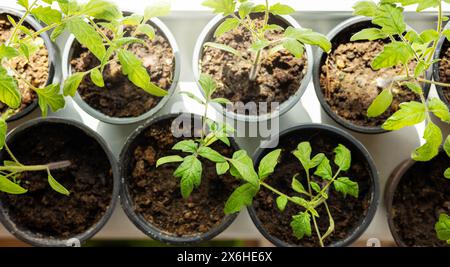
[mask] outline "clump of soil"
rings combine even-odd
[[[280,51],[269,56],[266,55],[270,49],[265,51],[259,72],[256,81],[250,81],[249,76],[252,65],[229,53],[215,48],[206,47],[203,52],[202,58],[200,63],[202,73],[211,75],[218,83],[218,88],[214,95],[216,97],[223,97],[228,99],[233,102],[244,102],[242,103],[254,102],[258,104],[262,102],[268,103],[268,107],[267,112],[273,112],[270,103],[277,102],[280,104],[286,101],[297,92],[302,81],[307,71],[307,60],[306,55],[300,59],[296,58],[291,54],[284,50]],[[236,29],[222,35],[209,41],[227,45],[239,51],[243,57],[252,61],[254,56],[249,50],[252,42],[252,34],[242,26]],[[273,40],[282,38],[282,33],[279,31],[272,31],[265,35],[268,40]],[[272,17],[269,24],[277,24],[283,27],[288,27],[285,23]],[[255,23],[262,24],[263,20],[261,16],[256,18]],[[233,111],[239,113],[245,113],[236,106]],[[260,110],[261,114],[265,111]]]
[[[314,154],[323,153],[333,162],[334,156],[333,150],[340,143],[346,145],[352,152],[352,165],[349,171],[342,173],[343,177],[348,177],[359,184],[359,195],[358,200],[350,196],[345,197],[333,189],[329,190],[329,198],[327,202],[335,222],[335,231],[325,241],[326,246],[347,238],[366,216],[371,202],[371,194],[372,184],[368,164],[361,154],[353,151],[348,143],[327,133],[314,131],[307,133],[294,133],[281,139],[279,147],[283,150],[280,161],[273,175],[267,178],[266,182],[275,188],[290,196],[305,197],[295,192],[291,187],[292,178],[296,173],[301,174],[298,179],[307,188],[305,172],[297,158],[291,153],[301,141],[310,141]],[[278,210],[276,202],[277,195],[266,189],[262,189],[254,199],[253,206],[262,225],[271,235],[289,244],[310,247],[320,246],[313,226],[312,237],[305,237],[300,240],[294,236],[290,224],[293,216],[305,210],[297,205],[289,203],[283,213]],[[325,233],[330,225],[326,210],[322,204],[317,210],[321,216],[317,220],[321,234]],[[319,177],[312,175],[311,179],[321,181]],[[333,174],[338,170],[332,162]]]
[[[446,41],[445,41],[442,48],[441,56],[441,60],[439,64],[439,73],[441,81],[441,82],[446,83],[450,83],[450,44]],[[442,87],[441,91],[442,90],[447,102],[450,102],[450,92],[449,88],[445,87]]]
[[[27,230],[39,236],[62,239],[68,238],[86,231],[100,220],[110,205],[113,189],[113,177],[110,163],[104,151],[98,143],[92,138],[83,133],[80,129],[66,125],[46,123],[28,129],[9,144],[19,162],[28,165],[38,165],[65,160],[69,160],[72,164],[68,168],[50,171],[54,178],[70,191],[70,196],[65,196],[53,190],[48,183],[46,171],[25,173],[21,178],[21,185],[29,191],[23,195],[9,195],[1,192],[0,198],[12,221],[21,229]]]
[[[157,105],[161,99],[146,92],[142,89],[136,86],[122,73],[120,62],[116,61],[105,67],[103,74],[105,84],[104,88],[97,87],[91,80],[88,74],[83,80],[78,90],[83,100],[90,106],[108,116],[120,118],[137,117],[149,111]],[[151,77],[151,81],[161,88],[168,90],[172,86],[175,66],[175,56],[168,40],[154,24],[156,35],[152,41],[145,35],[140,34],[135,37],[145,40],[145,44],[135,43],[129,46],[127,49],[133,53],[142,60],[144,66]],[[81,72],[89,70],[99,65],[99,60],[89,51],[78,43],[74,43],[74,53],[71,62],[72,72]],[[136,28],[130,26],[125,28],[126,36]],[[105,33],[111,37],[112,33],[105,30]]]
[[[373,127],[379,127],[394,113],[399,110],[399,105],[403,102],[407,102],[415,100],[420,100],[418,96],[407,88],[394,86],[392,91],[394,96],[394,100],[391,106],[385,113],[378,117],[374,118],[368,118],[367,111],[371,104],[383,89],[377,85],[377,79],[390,79],[403,73],[403,66],[396,66],[392,68],[377,70],[371,69],[371,64],[376,56],[382,52],[385,41],[365,41],[363,42],[351,42],[338,44],[336,48],[329,54],[322,68],[320,80],[321,86],[325,99],[334,113],[353,124],[360,126]],[[416,65],[415,61],[409,64],[410,73],[412,73]]]
[[[170,148],[175,144],[185,138],[174,138],[170,130],[173,119],[165,119],[149,127],[136,139],[129,153],[130,158],[126,168],[126,176],[128,189],[134,204],[135,212],[141,215],[150,223],[169,235],[182,236],[190,236],[207,232],[221,224],[225,216],[223,210],[225,202],[239,184],[237,180],[228,174],[219,177],[216,173],[215,164],[201,158],[203,169],[201,186],[193,191],[192,195],[186,200],[182,198],[180,191],[180,179],[174,177],[173,173],[179,164],[167,164],[156,169],[155,164],[158,159],[165,156],[178,154]],[[234,150],[222,144],[216,143],[212,148],[226,156],[231,156]],[[181,157],[188,155],[180,153]]]
[[[429,162],[424,163],[418,162],[413,165],[405,174],[400,181],[394,195],[392,210],[392,214],[396,232],[405,245],[410,246],[431,247],[446,246],[446,242],[438,240],[434,227],[441,213],[450,214],[450,181],[446,180],[443,175],[445,171],[450,165],[450,160],[443,152],[437,157]]]
[[[42,45],[37,52],[31,55],[29,60],[24,57],[19,57],[12,59],[7,63],[9,67],[16,70],[25,79],[35,87],[40,88],[45,86],[48,80],[49,74],[49,62],[48,51],[44,45]],[[36,93],[23,81],[19,80],[18,85],[22,98],[21,106],[14,112],[18,113],[22,111],[34,102],[37,98]],[[0,14],[0,43],[5,43],[10,37],[13,31],[13,27],[6,17],[6,14]],[[4,113],[8,108],[8,106],[0,102],[0,113]],[[29,25],[24,23],[24,26],[33,31],[33,28]]]

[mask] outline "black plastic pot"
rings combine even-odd
[[[60,239],[50,238],[34,233],[30,230],[21,228],[21,226],[16,224],[10,217],[0,200],[0,221],[9,232],[19,239],[34,246],[76,246],[86,241],[92,237],[103,228],[113,213],[119,194],[119,171],[117,161],[104,140],[99,135],[89,128],[78,122],[70,120],[58,118],[39,118],[27,122],[14,129],[8,134],[6,142],[10,143],[19,138],[23,132],[36,127],[43,127],[46,125],[61,125],[73,127],[76,130],[81,130],[85,135],[94,140],[99,144],[105,153],[110,163],[113,176],[113,190],[111,193],[111,201],[106,211],[100,220],[83,233],[72,237],[68,239]],[[3,150],[0,154],[0,159],[3,163],[3,160],[6,156],[6,152]]]
[[[448,41],[446,37],[441,37],[441,38],[438,43],[436,51],[434,55],[434,59],[437,60],[442,59],[442,58],[446,51],[450,46],[450,42]],[[445,96],[443,90],[448,90],[448,88],[443,88],[442,86],[436,85],[435,86],[440,99],[450,107],[450,103],[448,99]],[[439,62],[435,62],[433,66],[433,75],[434,81],[439,82],[441,82],[441,79],[439,71],[440,61]],[[448,22],[445,27],[445,29],[450,29],[450,25]]]
[[[364,218],[362,218],[357,227],[352,230],[352,233],[343,240],[334,243],[329,246],[334,247],[343,247],[348,246],[355,242],[364,232],[370,224],[377,210],[379,203],[380,196],[379,183],[379,176],[373,160],[371,156],[364,146],[355,138],[346,132],[333,126],[318,124],[304,124],[287,129],[272,139],[273,141],[267,143],[264,147],[272,147],[277,146],[279,140],[294,134],[299,137],[299,142],[303,140],[307,140],[309,136],[322,134],[332,136],[334,140],[344,145],[352,151],[352,155],[357,154],[366,161],[366,167],[370,174],[371,179],[370,198],[370,205]],[[276,246],[285,247],[294,246],[272,235],[265,229],[257,215],[256,211],[252,205],[248,209],[250,216],[258,230],[260,231],[263,236]],[[258,148],[253,157],[254,165],[258,166],[263,157],[275,149]]]
[[[320,82],[321,70],[322,67],[326,61],[328,54],[322,51],[318,51],[315,61],[313,72],[313,80],[316,94],[323,109],[327,115],[340,125],[352,131],[367,134],[379,134],[389,132],[380,127],[367,127],[354,124],[341,117],[333,111],[327,102],[323,94],[323,89]],[[340,44],[349,42],[352,35],[363,29],[371,27],[379,27],[372,24],[370,19],[366,17],[353,17],[343,22],[334,28],[327,36],[332,44],[332,50],[336,49]],[[425,95],[427,97],[430,89],[430,84],[422,84]],[[432,79],[432,72],[430,68],[427,73],[427,79]]]
[[[46,85],[47,86],[53,83],[55,78],[55,66],[57,59],[57,55],[58,51],[53,43],[50,39],[48,33],[43,33],[39,35],[43,40],[48,52],[49,67],[48,72],[49,73],[48,78]],[[38,100],[36,98],[33,103],[32,103],[23,110],[12,116],[7,120],[9,122],[16,121],[26,116],[32,112],[37,108],[38,104]],[[0,6],[0,14],[6,14],[10,15],[14,18],[21,18],[25,14],[21,11],[8,7],[4,7]],[[38,31],[43,28],[41,24],[35,20],[32,16],[28,16],[24,21],[31,26],[34,31]]]
[[[103,122],[115,125],[128,125],[144,121],[150,118],[163,108],[177,88],[180,76],[181,66],[181,58],[179,49],[175,38],[165,23],[157,18],[152,18],[148,23],[158,30],[160,34],[166,38],[170,44],[174,55],[174,70],[172,84],[168,91],[168,95],[164,96],[154,108],[143,114],[137,117],[125,118],[112,117],[107,115],[92,107],[84,101],[77,91],[73,98],[78,106],[91,116]],[[63,80],[67,79],[72,74],[72,68],[70,64],[77,42],[74,36],[70,35],[64,47],[62,59],[62,70]],[[123,14],[126,16],[133,14],[124,10]]]
[[[163,231],[150,223],[141,215],[135,212],[134,206],[134,202],[130,194],[127,184],[127,165],[130,164],[130,160],[133,152],[136,145],[135,142],[140,135],[145,132],[145,130],[155,123],[165,120],[182,116],[201,118],[197,115],[185,113],[181,113],[179,114],[171,114],[153,118],[138,128],[129,136],[121,153],[120,157],[121,189],[120,191],[121,205],[128,217],[136,227],[148,236],[154,239],[168,244],[177,245],[192,245],[210,240],[222,232],[230,226],[237,216],[237,214],[230,215],[226,215],[220,225],[203,234],[189,236],[179,237]],[[230,141],[234,150],[238,150],[238,146],[231,137]],[[167,179],[172,179],[171,177],[167,177]]]

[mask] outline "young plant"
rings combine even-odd
[[[417,161],[429,161],[438,155],[443,141],[443,135],[441,130],[432,120],[430,114],[433,114],[445,123],[450,123],[450,113],[446,104],[438,98],[432,98],[427,102],[420,83],[434,84],[444,87],[450,87],[450,84],[442,83],[426,79],[426,72],[431,66],[440,61],[433,59],[440,38],[445,37],[450,40],[450,30],[445,30],[442,23],[449,19],[443,16],[443,2],[449,3],[449,0],[434,0],[430,1],[414,0],[383,0],[377,5],[374,1],[359,1],[354,7],[354,14],[372,18],[372,23],[380,27],[365,29],[352,36],[352,41],[363,40],[373,40],[389,38],[391,42],[385,45],[383,51],[372,61],[372,68],[376,70],[400,65],[404,66],[402,75],[386,80],[377,81],[379,85],[385,88],[374,101],[368,110],[368,117],[376,117],[382,114],[391,106],[393,99],[392,88],[396,86],[408,88],[420,98],[420,102],[412,101],[400,104],[400,109],[389,118],[382,126],[385,130],[399,130],[408,126],[412,126],[426,121],[426,126],[423,138],[427,141],[424,145],[416,149],[412,154],[412,158]],[[406,27],[403,14],[403,6],[418,4],[417,13],[429,8],[438,8],[436,29],[428,29],[420,33]],[[444,149],[450,157],[450,136],[448,136],[444,144]],[[445,225],[444,221],[447,217],[443,214],[439,223],[441,230]],[[408,66],[410,62],[415,62],[416,66],[412,74]],[[450,179],[450,167],[444,173],[445,178]],[[438,231],[440,237],[446,236]]]
[[[275,170],[281,153],[281,149],[273,151],[263,158],[259,165],[257,174],[253,169],[253,161],[247,156],[242,156],[241,162],[245,164],[247,169],[253,172],[253,176],[257,177],[257,183],[245,183],[234,191],[228,200],[225,206],[225,213],[230,214],[240,211],[245,206],[251,205],[256,194],[260,191],[262,187],[277,195],[276,203],[279,210],[283,212],[288,204],[296,205],[303,210],[296,215],[292,217],[291,225],[294,237],[301,239],[307,236],[311,236],[313,228],[319,241],[320,246],[324,247],[324,240],[334,232],[335,228],[334,220],[327,202],[329,192],[332,186],[345,197],[348,195],[358,199],[359,191],[359,187],[357,183],[342,175],[351,168],[351,153],[343,144],[336,147],[334,151],[335,155],[334,162],[338,169],[334,174],[330,162],[330,161],[322,152],[311,158],[311,154],[312,150],[309,142],[301,142],[293,153],[297,157],[305,172],[302,180],[302,174],[296,174],[292,179],[291,187],[297,194],[289,196],[265,182]],[[325,233],[321,233],[317,223],[317,218],[320,216],[318,210],[321,205],[325,208],[329,221],[329,227]],[[315,173],[311,173],[315,168]]]
[[[435,228],[437,235],[440,240],[445,241],[450,245],[450,216],[449,216],[445,214],[441,214],[438,222],[436,223]]]
[[[289,27],[285,29],[279,25],[273,24],[269,24],[270,15],[288,15],[296,12],[292,7],[278,3],[270,6],[268,0],[265,1],[265,5],[258,5],[250,0],[205,0],[202,5],[213,9],[213,12],[227,17],[223,23],[219,25],[215,32],[214,37],[218,37],[232,30],[242,26],[251,33],[252,39],[252,44],[250,48],[251,58],[245,58],[240,52],[233,48],[224,44],[207,42],[205,46],[223,50],[234,55],[244,61],[249,63],[252,67],[249,74],[249,80],[254,81],[257,77],[262,60],[269,55],[281,50],[285,49],[298,58],[302,57],[304,53],[304,44],[317,45],[327,52],[331,49],[331,45],[326,37],[309,29],[300,29]],[[267,40],[267,32],[278,31],[282,33],[282,37],[275,40]],[[264,13],[263,23],[259,23],[250,16],[255,13]]]
[[[167,95],[167,92],[152,82],[150,76],[140,60],[135,54],[128,50],[130,44],[136,43],[147,44],[137,36],[144,34],[151,40],[155,37],[155,29],[147,23],[153,17],[164,16],[170,13],[170,4],[167,2],[161,2],[153,6],[147,7],[144,12],[144,15],[134,14],[124,17],[116,5],[104,0],[91,0],[85,5],[78,4],[74,1],[69,1],[70,5],[67,7],[61,6],[63,15],[58,24],[52,24],[50,27],[56,28],[51,38],[56,38],[65,28],[74,35],[78,42],[84,46],[100,61],[99,65],[87,71],[72,74],[64,83],[63,89],[64,95],[74,96],[81,82],[85,76],[89,75],[93,83],[99,87],[104,87],[105,85],[102,74],[106,66],[114,62],[119,62],[122,68],[123,74],[135,85],[150,94],[160,97]],[[129,32],[125,29],[130,25],[135,29]],[[107,30],[111,33],[109,37],[106,33]]]
[[[205,101],[188,92],[181,92],[201,104],[204,108],[204,114],[202,118],[202,122],[201,137],[196,139],[183,140],[174,145],[172,149],[176,151],[180,151],[188,155],[184,157],[177,155],[167,156],[159,159],[156,164],[157,168],[164,164],[178,162],[180,164],[174,172],[174,176],[180,179],[180,187],[183,198],[188,198],[191,194],[195,187],[199,187],[201,183],[202,171],[202,164],[199,158],[203,158],[216,164],[216,170],[218,175],[222,175],[235,166],[236,169],[240,169],[242,164],[239,160],[239,155],[246,154],[245,151],[238,151],[234,153],[233,158],[228,158],[222,155],[211,147],[215,142],[220,141],[228,146],[232,145],[228,137],[234,130],[231,126],[215,122],[207,118],[208,108],[211,103],[227,104],[229,101],[225,99],[212,97],[217,88],[217,83],[209,75],[201,75],[199,82],[205,96]]]

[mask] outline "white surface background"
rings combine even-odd
[[[179,90],[189,90],[199,95],[193,79],[191,63],[195,43],[198,35],[203,28],[213,16],[209,11],[201,6],[201,0],[172,0],[173,13],[169,16],[162,19],[168,26],[174,34],[180,48],[182,66]],[[379,135],[366,135],[351,133],[365,145],[373,157],[380,173],[380,187],[383,192],[386,179],[397,165],[404,160],[409,158],[411,151],[422,143],[418,131],[422,131],[424,125],[420,125],[416,128],[410,128],[397,132]],[[280,0],[281,2],[292,5],[298,11],[294,16],[303,27],[308,27],[325,34],[339,23],[351,16],[351,8],[356,0]],[[289,112],[281,118],[281,130],[302,123],[312,122],[336,125],[322,110],[316,96],[311,82],[301,101]],[[68,99],[67,109],[51,116],[67,117],[74,118],[82,121],[98,132],[107,140],[115,154],[119,153],[126,137],[137,125],[120,127],[108,125],[101,123],[87,115]],[[113,216],[106,226],[95,238],[110,239],[124,239],[147,238],[132,225],[118,205]],[[233,225],[218,238],[264,239],[256,229],[245,211],[243,211]],[[380,204],[376,217],[366,232],[362,237],[361,242],[373,237],[378,238],[385,243],[392,240],[387,224],[385,213],[384,204]],[[407,22],[418,31],[430,27],[434,27],[432,14],[425,13],[418,17],[413,14],[407,14]],[[195,102],[184,98],[175,93],[175,97],[168,103],[176,103],[177,108],[188,111],[198,112],[202,110]],[[154,1],[136,0],[117,1],[124,10],[136,12],[143,12],[144,7]],[[259,139],[241,139],[237,142],[252,154],[258,143]],[[0,0],[0,5],[15,6],[15,0]],[[67,36],[63,36],[58,41],[59,47],[62,51]],[[11,237],[0,225],[0,238]],[[212,112],[210,117],[221,116]],[[167,108],[159,113],[169,112]],[[431,95],[436,95],[433,87]],[[445,10],[450,10],[447,4]],[[445,132],[449,130],[446,125]]]

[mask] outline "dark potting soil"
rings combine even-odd
[[[450,160],[445,153],[442,153],[430,162],[424,163],[417,162],[407,171],[399,183],[394,195],[392,210],[393,221],[395,226],[395,230],[402,241],[408,246],[423,246],[427,247],[434,246],[446,246],[446,242],[438,240],[434,227],[441,213],[450,214],[450,181],[445,179],[443,175],[445,171],[450,165]]]
[[[349,171],[342,173],[342,177],[348,177],[359,184],[359,195],[358,200],[350,196],[344,197],[332,188],[329,193],[328,206],[335,222],[335,231],[325,241],[326,246],[347,238],[367,214],[371,199],[371,178],[367,163],[362,155],[352,150],[352,165]],[[334,174],[337,170],[333,163],[334,156],[333,150],[339,143],[336,137],[318,132],[312,132],[307,135],[294,133],[282,138],[278,147],[283,150],[280,161],[273,175],[267,178],[266,182],[282,192],[291,196],[301,196],[291,188],[292,177],[299,172],[301,178],[297,178],[307,188],[305,173],[299,161],[291,152],[303,141],[309,141],[312,147],[313,155],[324,152],[330,160]],[[293,216],[305,210],[297,205],[289,203],[283,213],[278,210],[276,202],[277,195],[266,189],[262,189],[255,198],[253,206],[262,225],[271,235],[289,244],[309,247],[320,246],[313,226],[312,236],[299,240],[294,236],[290,224]],[[326,210],[322,204],[317,210],[321,216],[317,220],[322,235],[328,230],[329,222]],[[321,179],[312,175],[311,179],[321,181]]]
[[[441,61],[439,64],[439,73],[441,81],[442,82],[446,83],[450,83],[450,44],[446,41],[445,41],[442,48],[441,53]],[[450,102],[450,92],[449,88],[444,87],[442,90],[447,102]]]
[[[233,102],[241,102],[245,103],[252,102],[268,102],[268,107],[267,112],[271,113],[271,108],[270,103],[277,102],[280,104],[286,101],[297,92],[302,81],[307,71],[307,60],[306,55],[299,60],[285,50],[277,52],[272,55],[267,55],[270,49],[265,50],[263,59],[256,81],[250,81],[249,74],[251,70],[252,64],[242,60],[236,56],[215,48],[205,47],[200,64],[202,73],[211,75],[218,83],[218,88],[214,95],[216,97],[223,97],[228,99]],[[252,38],[251,33],[242,26],[225,34],[220,37],[208,41],[225,44],[239,51],[245,59],[252,60],[254,54],[248,50],[251,46]],[[269,40],[273,40],[282,38],[282,33],[278,31],[272,31],[265,36]],[[283,27],[287,27],[286,24],[272,17],[269,24],[277,24]],[[257,24],[262,24],[263,20],[261,16],[256,21]],[[238,109],[233,112],[244,113]]]
[[[183,156],[188,155],[171,150],[174,144],[185,138],[174,138],[170,130],[173,119],[165,119],[151,126],[136,140],[130,153],[131,158],[126,171],[127,185],[134,204],[135,212],[142,215],[147,221],[169,235],[182,236],[190,236],[205,233],[218,226],[223,220],[225,216],[223,209],[227,199],[239,184],[237,180],[228,174],[219,177],[216,173],[215,164],[205,160],[201,159],[203,165],[202,182],[199,188],[196,188],[188,199],[183,199],[180,192],[180,179],[174,177],[173,173],[179,164],[167,164],[155,169],[155,163],[159,158],[170,155],[179,154]],[[232,156],[233,150],[225,145],[217,143],[212,146],[223,155]]]
[[[81,84],[78,91],[85,102],[95,109],[108,116],[120,118],[137,117],[149,111],[157,105],[161,99],[146,92],[142,89],[134,85],[122,72],[120,62],[116,61],[105,67],[103,74],[105,84],[104,88],[97,87],[87,74]],[[169,42],[159,29],[155,26],[156,37],[151,41],[145,34],[135,36],[145,41],[145,45],[139,43],[135,43],[129,46],[128,50],[134,53],[137,57],[141,59],[151,78],[151,81],[160,87],[167,90],[172,86],[175,66],[175,59],[174,54]],[[99,60],[90,52],[75,41],[74,46],[74,53],[71,61],[71,65],[74,72],[79,72],[86,71],[100,64]],[[130,26],[125,29],[126,32],[130,32],[135,28]],[[110,37],[112,33],[105,31]]]
[[[14,154],[21,163],[29,165],[37,165],[66,160],[71,161],[71,167],[51,171],[54,178],[70,191],[70,196],[65,196],[53,190],[48,183],[46,171],[24,173],[21,178],[21,185],[29,191],[23,195],[9,195],[1,192],[0,198],[11,219],[19,229],[27,230],[39,236],[55,238],[68,238],[86,231],[100,220],[110,205],[113,189],[113,177],[110,163],[104,151],[96,141],[77,128],[71,126],[56,124],[42,124],[28,129],[9,145]]]
[[[394,86],[392,91],[394,96],[394,100],[391,106],[385,113],[378,117],[374,118],[368,118],[367,111],[370,106],[375,99],[384,88],[377,85],[377,79],[390,79],[401,74],[403,70],[403,66],[399,66],[378,70],[373,70],[370,65],[374,59],[383,49],[384,45],[384,41],[367,41],[363,42],[340,43],[330,54],[322,67],[320,80],[322,91],[327,102],[334,113],[351,123],[359,126],[374,127],[379,127],[394,113],[399,110],[399,105],[403,102],[408,102],[414,100],[420,101],[419,97],[407,88]],[[409,64],[410,73],[412,73],[416,64],[414,61]]]
[[[15,69],[25,79],[34,86],[38,88],[42,88],[46,85],[49,75],[49,60],[47,48],[43,44],[35,53],[31,54],[29,60],[24,57],[19,57],[9,60],[7,64],[10,68]],[[22,102],[20,107],[14,112],[18,113],[22,111],[34,102],[37,98],[36,94],[23,80],[19,80],[18,86],[22,97]],[[13,27],[6,17],[6,14],[0,14],[0,43],[5,43],[10,37],[12,33]],[[0,113],[4,113],[8,108],[8,106],[0,102]],[[32,30],[32,26],[25,24],[27,28]]]

